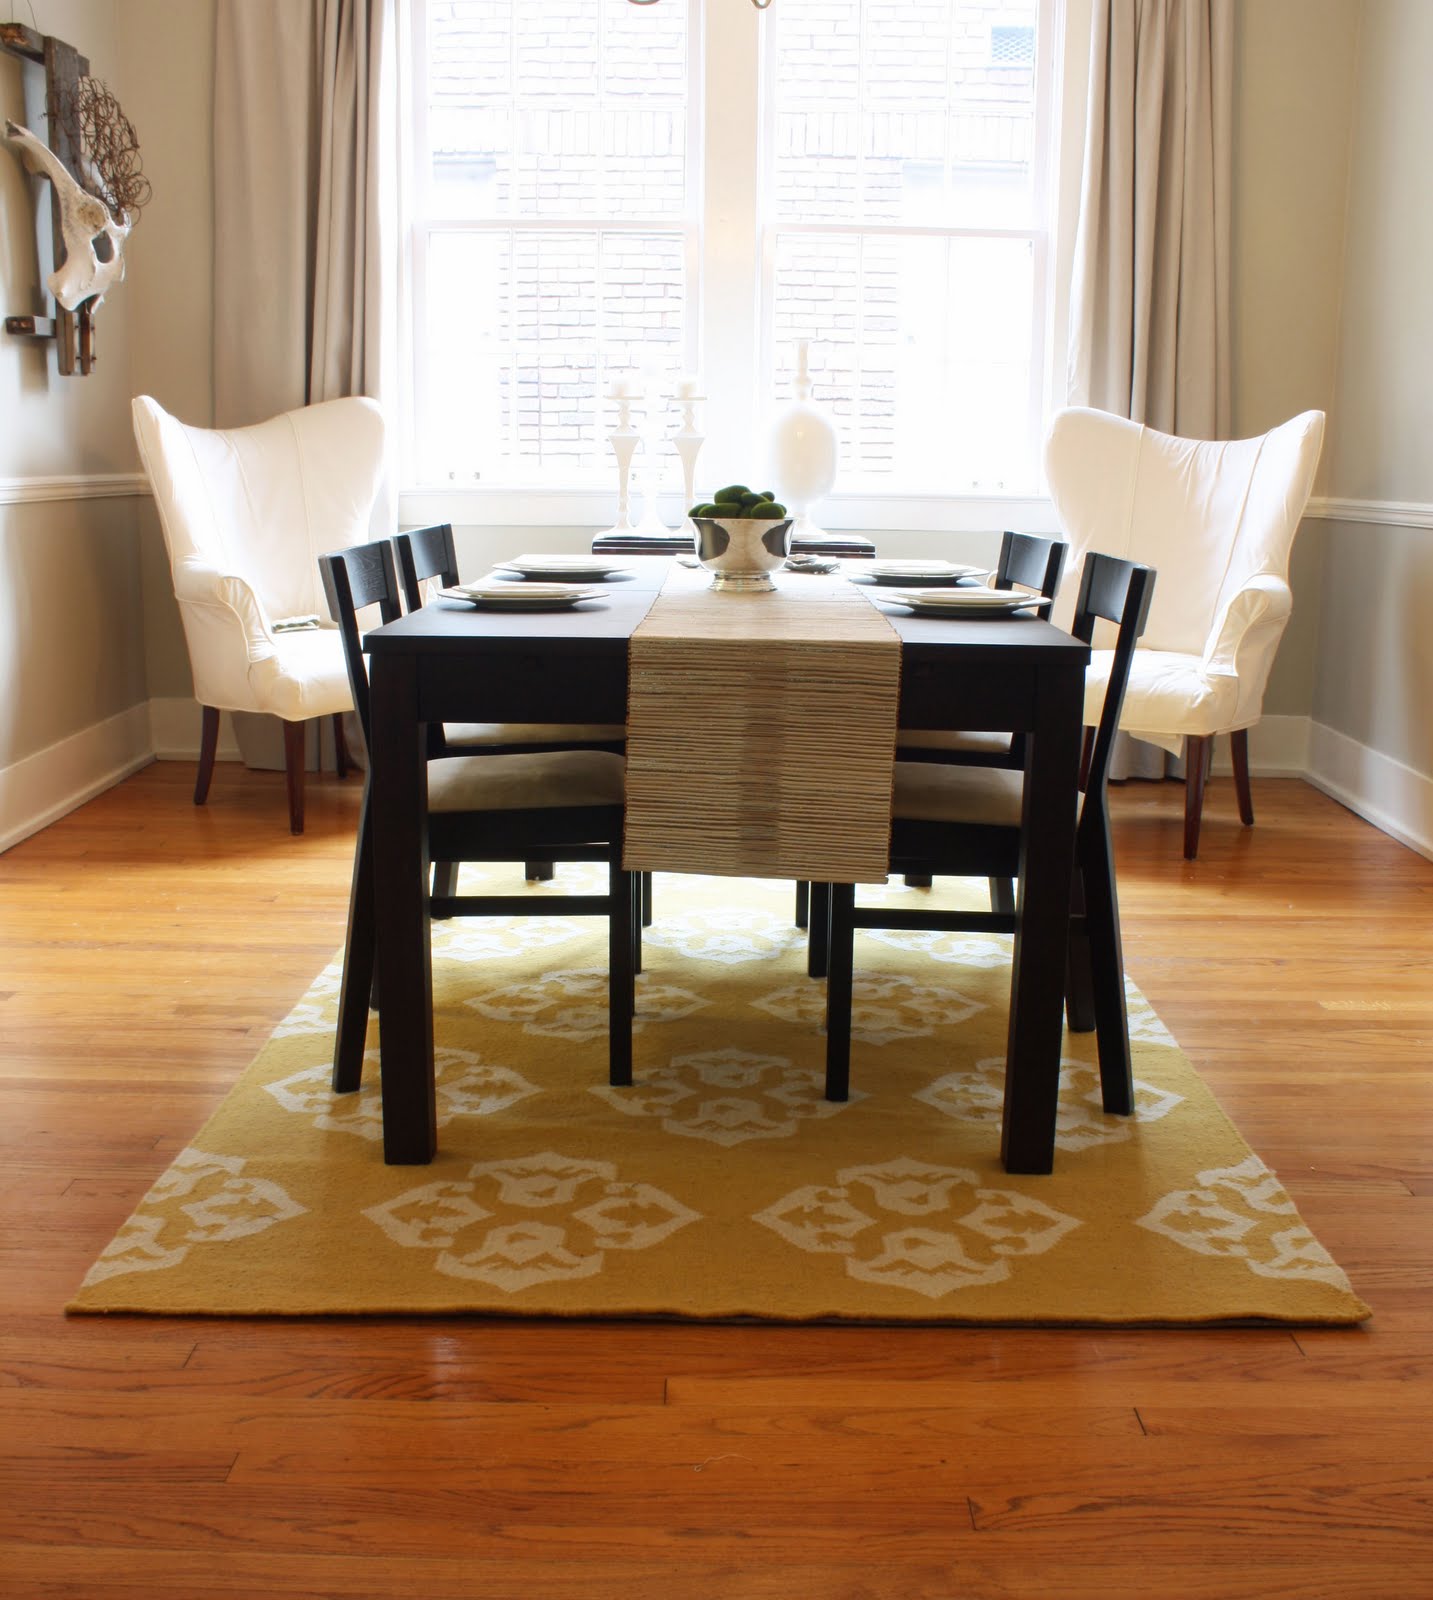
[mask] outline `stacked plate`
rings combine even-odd
[[[484,608],[519,611],[555,610],[569,608],[581,601],[601,597],[602,590],[593,587],[570,583],[536,582],[515,583],[499,580],[450,587],[439,590],[441,598],[465,602]]]
[[[987,568],[934,559],[900,559],[874,560],[865,564],[852,575],[858,578],[866,578],[878,584],[953,585],[988,572]]]
[[[882,597],[906,606],[918,615],[963,617],[984,616],[1009,616],[1031,608],[1048,605],[1042,596],[1018,590],[1001,590],[979,586],[965,586],[957,588],[921,588],[896,590]]]
[[[497,564],[495,570],[513,573],[525,579],[536,580],[564,580],[574,582],[587,582],[598,581],[629,571],[630,567],[622,562],[578,554],[532,554],[517,557]]]

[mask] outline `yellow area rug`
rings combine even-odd
[[[635,1086],[606,1086],[605,923],[543,916],[434,925],[440,1155],[429,1168],[383,1165],[374,1025],[362,1093],[335,1098],[328,1087],[339,965],[327,967],[206,1125],[153,1188],[86,1277],[70,1311],[193,1314],[435,1313],[1040,1323],[1357,1322],[1369,1314],[1271,1173],[1243,1142],[1142,996],[1129,992],[1139,1106],[1133,1119],[1101,1113],[1093,1035],[1067,1035],[1055,1174],[1011,1178],[997,1159],[1011,944],[1009,938],[900,932],[859,933],[851,1101],[837,1106],[822,1099],[824,985],[808,980],[789,882],[658,876],[638,995]],[[930,892],[890,885],[860,893],[920,904]],[[467,886],[513,882],[508,869],[468,870]],[[559,885],[577,888],[602,868],[560,868]],[[973,894],[984,885],[937,885],[936,894]]]

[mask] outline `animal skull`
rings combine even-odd
[[[55,300],[67,311],[74,311],[83,301],[93,298],[97,305],[107,290],[124,277],[123,247],[132,226],[127,216],[117,224],[105,203],[84,189],[42,140],[7,118],[6,136],[20,147],[24,164],[31,173],[50,177],[58,197],[65,259],[46,280]]]

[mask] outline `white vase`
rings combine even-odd
[[[824,409],[811,400],[811,381],[809,371],[809,341],[798,341],[798,359],[793,401],[776,417],[771,438],[771,467],[778,495],[793,520],[792,539],[824,536],[824,531],[811,520],[811,507],[832,491],[836,478],[838,454],[837,429]]]

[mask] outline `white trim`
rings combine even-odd
[[[160,697],[148,702],[151,749],[156,760],[196,760],[199,754],[201,731],[201,710],[197,701],[186,697]],[[228,712],[221,712],[216,759],[225,761],[242,759]]]
[[[149,706],[144,701],[0,770],[0,852],[35,833],[148,764],[152,759]]]
[[[148,481],[143,473],[117,473],[62,476],[40,476],[0,478],[0,505],[123,497],[146,495],[150,492]]]
[[[1422,502],[1404,502],[1318,497],[1310,501],[1306,511],[1307,516],[1324,520],[1418,528],[1433,528],[1433,504]]]
[[[1326,726],[1311,721],[1307,780],[1383,831],[1420,854],[1433,860],[1433,779]]]

